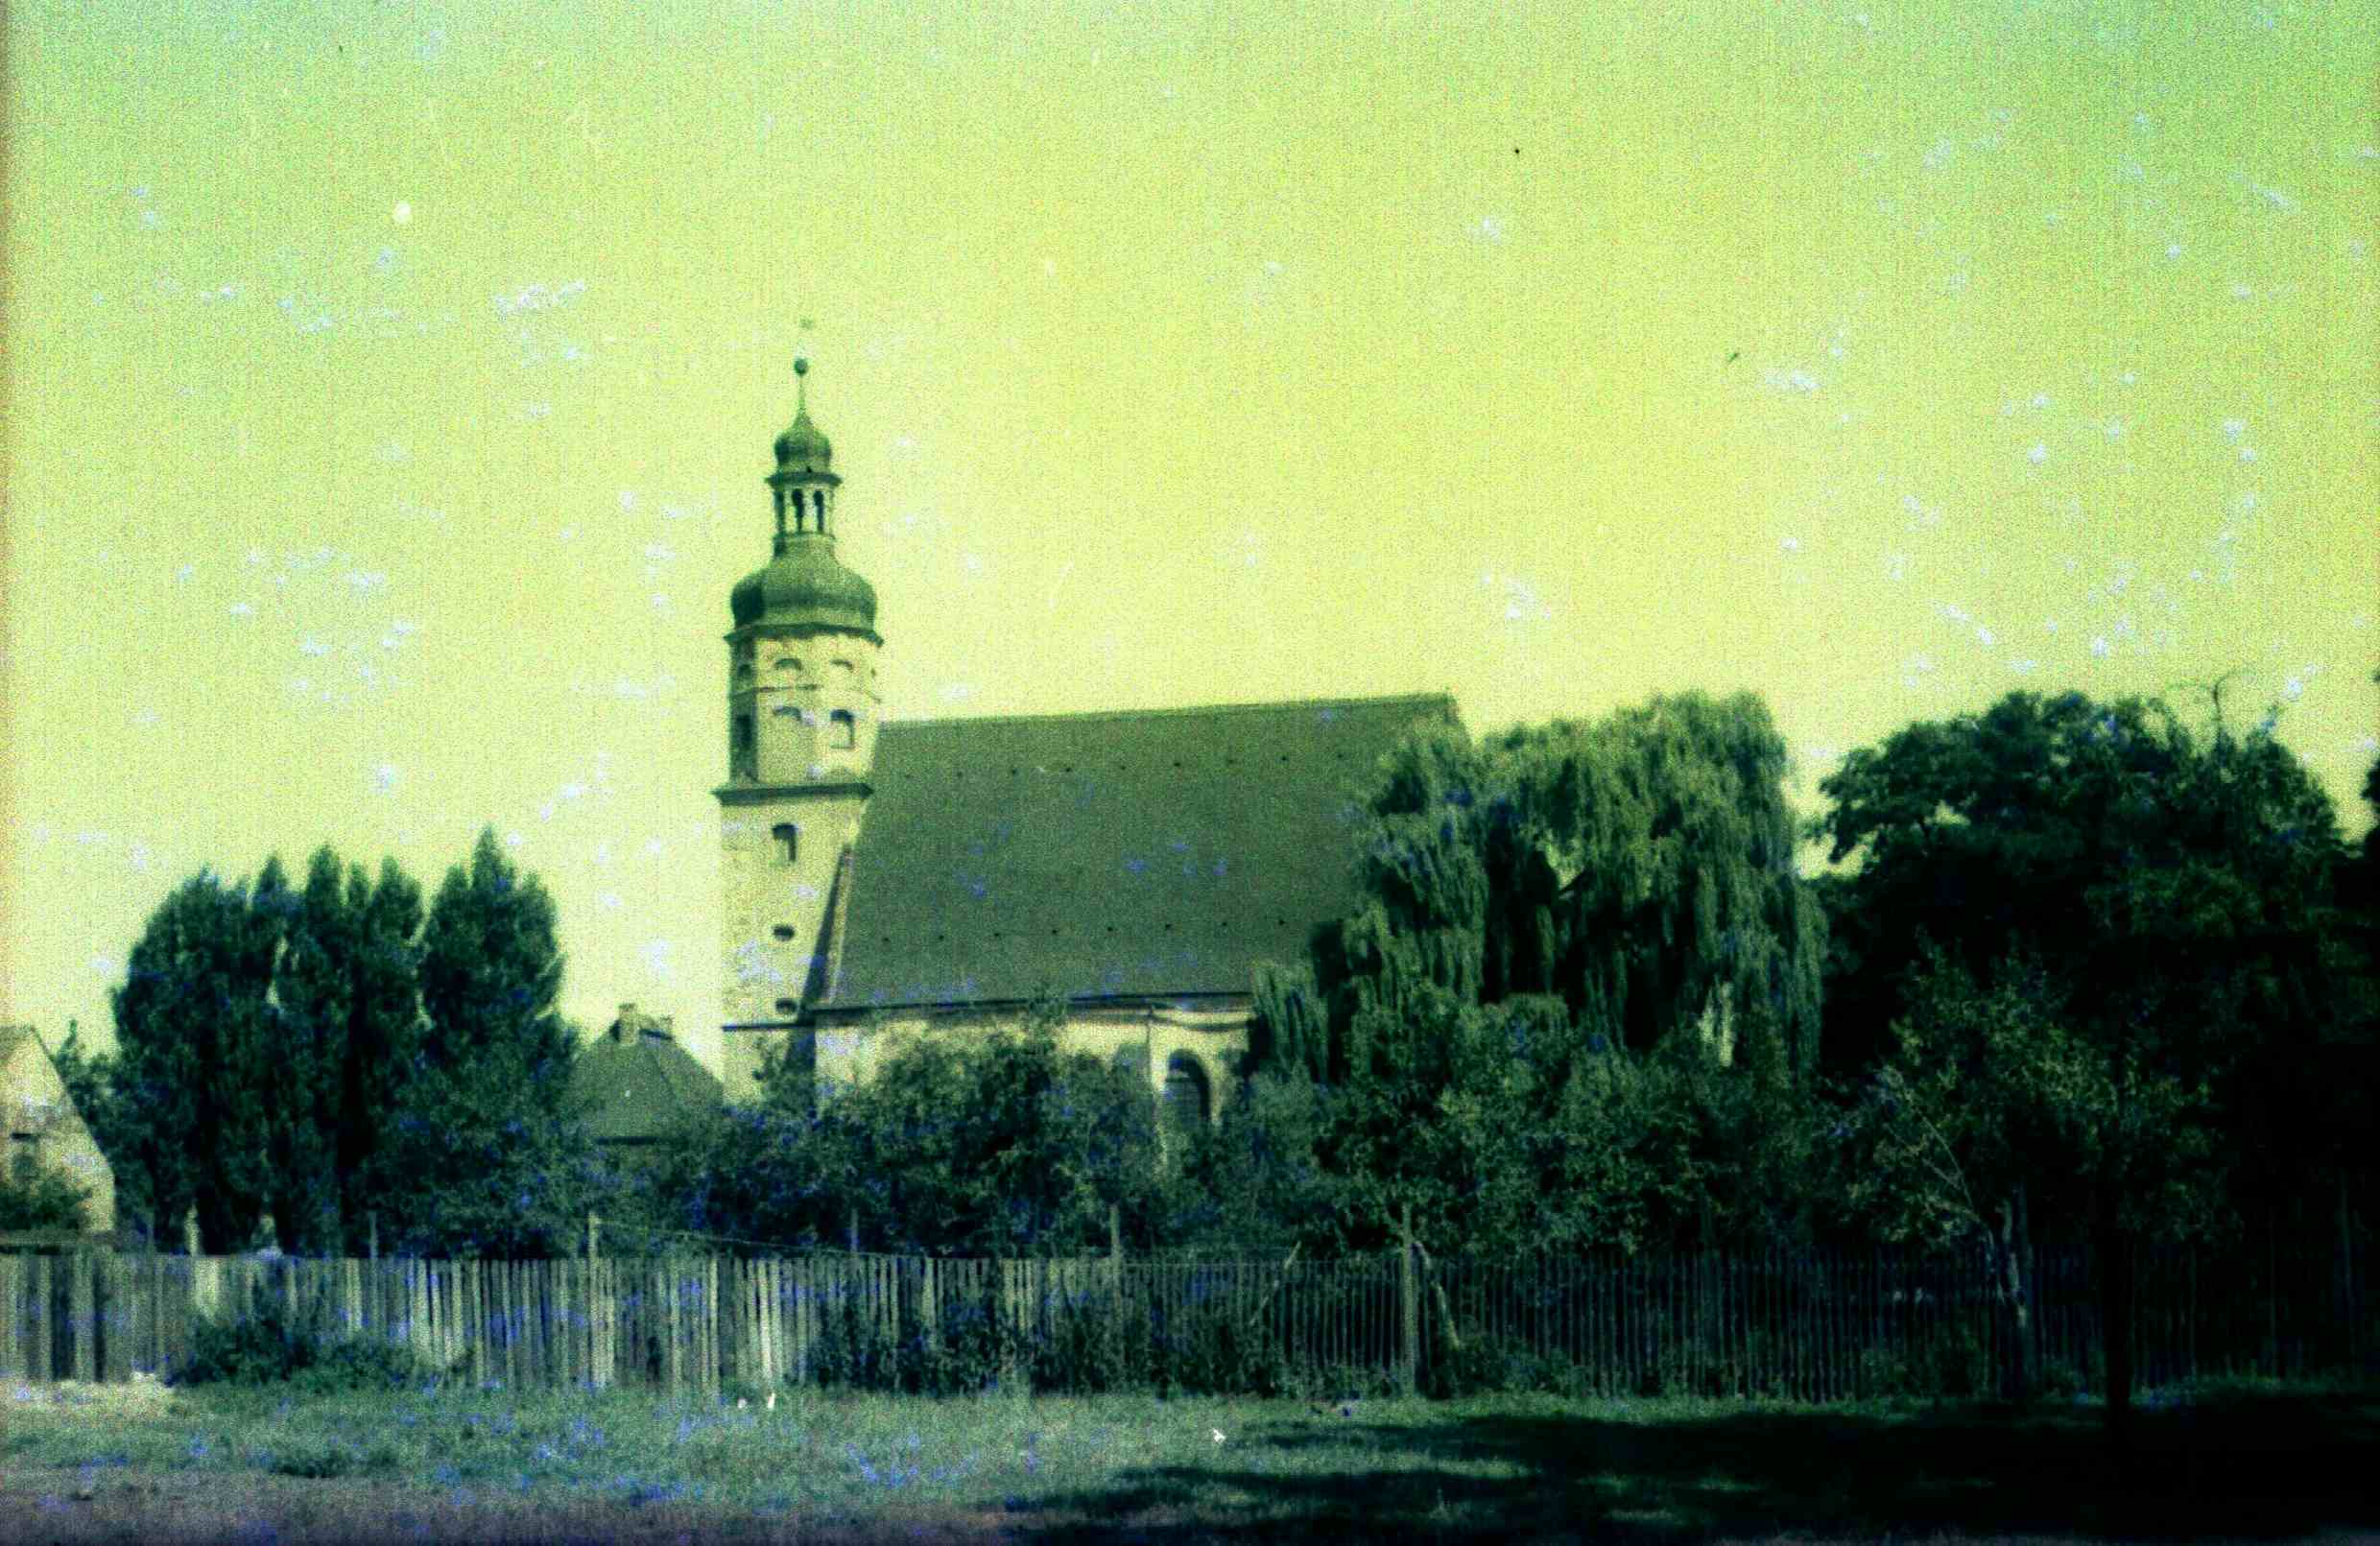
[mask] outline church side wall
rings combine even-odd
[[[1061,1050],[1109,1059],[1121,1053],[1147,1054],[1146,1072],[1153,1097],[1162,1096],[1168,1070],[1178,1056],[1192,1059],[1206,1082],[1210,1114],[1218,1113],[1231,1092],[1233,1058],[1247,1049],[1248,1011],[1241,1009],[1193,1016],[1170,1016],[1166,1011],[1134,1010],[1106,1012],[1094,1011],[1069,1017],[1058,1035]],[[911,1013],[887,1016],[870,1030],[856,1025],[825,1027],[816,1033],[816,1072],[821,1089],[846,1087],[872,1079],[902,1047],[929,1035],[974,1041],[994,1031],[1022,1029],[1020,1017]],[[729,1100],[757,1098],[757,1070],[764,1046],[783,1034],[732,1033],[726,1036]]]

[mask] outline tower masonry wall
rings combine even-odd
[[[726,802],[722,812],[723,963],[723,1023],[728,1027],[760,1023],[789,1024],[796,1016],[823,946],[840,859],[859,839],[864,802],[857,794],[831,795],[821,793]],[[794,829],[795,854],[788,864],[777,829],[788,825]]]

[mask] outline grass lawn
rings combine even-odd
[[[2102,1456],[2095,1407],[2010,1415],[1966,1408],[1795,1408],[1678,1400],[1601,1402],[1508,1395],[1447,1403],[1369,1401],[1344,1416],[1295,1402],[1138,1396],[933,1400],[785,1391],[773,1410],[621,1394],[456,1391],[308,1398],[215,1390],[36,1403],[0,1390],[0,1540],[1383,1540],[1404,1542],[1834,1538],[2277,1539],[2380,1533],[2380,1396],[2232,1390],[2144,1411],[2135,1459],[2120,1471]]]

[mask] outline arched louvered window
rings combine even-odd
[[[845,710],[834,710],[830,718],[831,746],[837,749],[852,749],[855,745],[856,721],[852,713]]]

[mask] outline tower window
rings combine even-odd
[[[780,924],[774,927],[772,932],[774,939],[781,942],[790,942],[795,937],[795,929],[789,925]]]
[[[830,720],[831,745],[838,749],[852,749],[855,745],[856,723],[853,714],[845,710],[834,710]]]
[[[771,662],[773,670],[780,674],[798,674],[802,665],[798,658],[791,655],[780,655]]]
[[[748,660],[736,662],[734,670],[735,679],[739,682],[749,682],[753,679],[754,673],[752,664]]]
[[[731,776],[752,777],[755,773],[754,745],[754,723],[750,714],[738,714],[733,717],[731,732]]]
[[[777,849],[778,862],[789,865],[795,863],[797,855],[797,827],[791,823],[779,823],[772,827],[771,836]]]
[[[846,659],[838,659],[833,662],[833,668],[839,682],[847,684],[855,679],[856,674],[853,663]]]
[[[779,1014],[791,1015],[797,1012],[798,1007],[796,1000],[785,998],[781,998],[775,1001],[774,1008]]]

